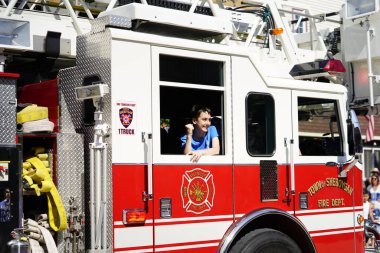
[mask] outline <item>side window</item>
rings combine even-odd
[[[337,106],[337,101],[329,99],[298,97],[298,118],[299,140],[299,149],[300,155],[307,156],[338,156],[343,154],[343,145],[342,143],[340,121]]]
[[[160,65],[160,81],[175,82],[179,83],[194,84],[206,85],[215,86],[224,86],[224,75],[223,70],[224,66],[223,62],[183,57],[161,54],[159,59]]]
[[[252,156],[270,156],[274,153],[275,149],[275,109],[274,100],[271,95],[265,94],[252,93],[247,96],[246,101],[246,114],[247,144],[247,149],[248,153]]]
[[[181,138],[186,134],[185,124],[193,123],[190,115],[193,105],[202,105],[210,109],[212,118],[211,123],[217,130],[219,136],[220,150],[221,155],[225,154],[224,147],[224,81],[224,62],[211,60],[199,59],[161,54],[159,55],[160,81],[159,95],[160,103],[161,154],[171,155],[176,154],[183,154]]]

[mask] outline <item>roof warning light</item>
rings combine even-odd
[[[303,63],[294,65],[290,72],[291,76],[296,79],[308,79],[312,78],[325,77],[327,78],[339,75],[340,74],[346,72],[346,70],[344,66],[340,60],[328,59],[330,60],[319,60],[312,62]]]

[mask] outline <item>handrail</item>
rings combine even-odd
[[[73,24],[75,29],[79,35],[83,34],[83,31],[78,23],[78,20],[76,15],[69,1],[70,0],[63,0],[64,5],[65,5],[68,10],[71,17],[73,21]]]

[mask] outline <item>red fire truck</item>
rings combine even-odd
[[[62,90],[62,99],[67,106],[67,113],[62,113],[62,119],[72,124],[68,128],[83,132],[90,148],[87,154],[90,179],[89,188],[91,249],[102,250],[111,247],[106,238],[112,235],[113,252],[273,252],[331,252],[338,248],[347,252],[363,252],[362,201],[361,197],[362,169],[356,162],[354,146],[349,145],[354,128],[347,107],[347,95],[345,87],[335,84],[315,81],[315,76],[323,79],[343,70],[338,61],[327,60],[304,64],[297,64],[308,58],[293,48],[292,39],[273,1],[262,6],[250,1],[247,6],[230,10],[219,8],[209,1],[210,8],[182,3],[150,2],[146,3],[130,3],[101,14],[92,26],[92,32],[77,39],[77,66],[60,72],[59,85]],[[179,139],[185,134],[184,126],[192,120],[189,111],[194,104],[203,104],[212,109],[212,123],[217,128],[221,148],[219,156],[202,156],[198,163],[192,163],[189,156],[183,154]],[[106,214],[110,208],[113,215]],[[163,121],[169,124],[162,128]]]
[[[348,252],[364,252],[362,204],[362,168],[355,156],[361,153],[360,132],[354,112],[348,109],[346,87],[333,83],[345,68],[336,60],[314,60],[326,54],[322,44],[312,50],[299,50],[290,31],[289,26],[275,1],[250,1],[238,8],[226,8],[209,0],[204,4],[165,1],[141,0],[141,3],[131,2],[100,14],[92,23],[91,32],[77,37],[76,66],[59,71],[58,79],[60,115],[56,146],[57,160],[56,182],[66,205],[68,196],[76,196],[80,210],[86,213],[85,248],[91,252],[243,252],[310,252],[326,253],[338,250]],[[181,138],[185,133],[185,125],[191,122],[190,110],[196,103],[206,106],[212,110],[211,124],[217,129],[221,153],[211,156],[202,156],[198,162],[192,163],[181,147]],[[71,166],[78,159],[77,166]]]

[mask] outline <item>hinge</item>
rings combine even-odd
[[[145,136],[145,132],[142,132],[141,135],[141,139],[142,143],[145,143],[146,141]]]
[[[153,194],[148,194],[145,190],[142,194],[142,198],[144,202],[149,201],[147,200],[152,200],[153,198]]]
[[[289,190],[288,187],[286,187],[285,192],[286,199],[281,200],[283,201],[281,202],[286,203],[289,205],[291,201],[289,194]]]

